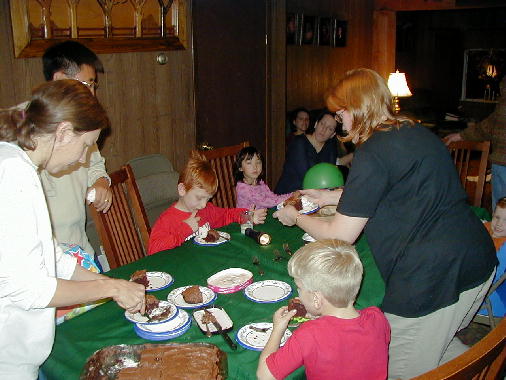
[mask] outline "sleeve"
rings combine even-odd
[[[20,165],[17,159],[6,160],[0,168],[0,195],[2,193],[0,227],[0,277],[0,297],[9,299],[13,303],[26,310],[33,308],[43,308],[47,306],[55,293],[57,284],[56,278],[49,275],[44,261],[44,243],[40,238],[40,219],[46,217],[35,206],[34,202],[43,201],[41,185],[36,183],[37,178],[33,168],[24,163]]]
[[[57,277],[63,279],[67,280],[71,279],[76,267],[77,263],[77,259],[73,256],[64,253],[57,241],[53,237],[53,244],[55,249],[56,271]]]
[[[247,211],[247,208],[220,208],[215,206],[211,203],[208,203],[204,209],[200,210],[197,215],[201,217],[200,225],[204,224],[208,222],[212,228],[218,228],[229,224],[235,222],[240,223],[240,216],[243,211]]]
[[[103,177],[107,179],[110,185],[111,181],[106,171],[105,164],[105,159],[101,155],[96,144],[91,148],[89,167],[88,172],[88,187],[91,187],[98,179]]]
[[[377,207],[384,197],[388,190],[389,178],[389,172],[381,159],[373,152],[360,150],[356,152],[352,168],[347,179],[345,187],[338,206],[338,210],[341,214],[352,217],[362,217],[369,218],[374,215]]]
[[[297,136],[288,147],[282,174],[275,189],[276,193],[281,194],[293,191],[302,188],[302,184],[304,176],[308,168],[311,166],[309,154],[306,148],[306,144],[307,138],[304,136]],[[308,141],[307,144],[311,144]]]
[[[304,363],[303,354],[301,348],[301,342],[298,337],[297,331],[295,331],[293,335],[287,340],[285,344],[276,351],[267,357],[266,363],[273,376],[277,379],[283,379],[298,368],[305,364]]]
[[[170,209],[164,212],[156,222],[152,230],[149,241],[148,255],[154,254],[160,251],[172,249],[182,244],[188,236],[192,234],[193,232],[189,225],[184,222],[170,213]]]
[[[465,140],[474,141],[480,141],[491,140],[491,132],[496,121],[495,112],[494,112],[485,119],[480,122],[470,126],[465,129],[460,133],[461,137]]]

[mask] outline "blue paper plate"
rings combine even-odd
[[[184,334],[190,329],[191,325],[191,318],[188,323],[182,328],[174,332],[168,333],[149,333],[145,331],[140,329],[137,325],[134,325],[134,330],[138,336],[144,339],[156,341],[167,340],[173,339],[178,337]]]
[[[176,305],[168,301],[161,300],[159,304],[166,305],[171,304],[171,312],[164,320],[158,321],[148,321],[147,317],[142,315],[138,312],[134,314],[130,313],[126,310],[124,314],[126,319],[131,322],[136,323],[148,325],[155,325],[165,323],[172,320],[178,316],[179,310]]]
[[[203,297],[203,302],[196,304],[190,304],[185,302],[182,293],[185,289],[191,286],[186,286],[174,289],[168,294],[167,299],[170,302],[174,304],[179,308],[184,309],[191,309],[200,308],[212,304],[216,300],[217,296],[214,291],[207,287],[199,286],[201,292]]]
[[[272,331],[272,323],[264,322],[258,323],[252,323],[244,326],[239,329],[236,334],[235,338],[238,343],[244,348],[251,350],[258,351],[262,351],[269,338]],[[282,337],[280,345],[284,345],[287,340],[292,334],[287,328]],[[263,328],[268,328],[268,330],[264,332],[254,330],[254,328],[262,329]]]
[[[244,293],[246,297],[250,300],[257,303],[274,303],[279,302],[285,300],[291,296],[292,292],[291,286],[287,283],[282,281],[274,280],[267,280],[263,281],[254,282],[244,289]]]
[[[152,292],[162,290],[168,287],[173,284],[174,278],[169,274],[165,272],[156,272],[151,271],[146,273],[146,275],[149,281],[149,285],[146,289],[146,292]]]

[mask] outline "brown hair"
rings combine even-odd
[[[13,109],[0,112],[0,141],[17,142],[22,149],[33,150],[37,147],[33,137],[40,135],[55,133],[58,124],[62,122],[70,122],[75,133],[83,133],[109,127],[109,120],[105,111],[96,98],[85,85],[76,80],[67,79],[44,83],[32,91],[32,97],[25,110]]]
[[[376,72],[372,70],[364,68],[361,68],[348,71],[342,79],[340,79],[336,86],[328,91],[326,95],[326,102],[328,109],[334,112],[338,110],[344,109],[351,113],[353,117],[353,127],[346,137],[339,139],[342,141],[352,141],[358,144],[365,142],[374,132],[381,130],[389,130],[391,126],[400,127],[400,122],[406,121],[413,125],[413,123],[409,118],[398,117],[394,116],[392,106],[392,96],[384,79]]]
[[[216,173],[211,164],[204,156],[194,149],[190,155],[190,157],[185,167],[182,171],[179,177],[178,183],[182,183],[187,191],[191,190],[193,188],[199,188],[204,189],[207,193],[212,194],[216,192],[218,185],[218,181]]]
[[[506,197],[503,197],[498,200],[496,204],[495,209],[500,208],[505,209],[506,207]]]

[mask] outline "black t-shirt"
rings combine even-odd
[[[406,124],[398,129],[394,127],[389,131],[377,131],[356,150],[352,166],[338,208],[339,212],[348,216],[369,218],[365,228],[365,233],[378,266],[386,285],[386,292],[382,308],[386,312],[405,317],[417,317],[426,315],[456,302],[460,293],[477,286],[488,278],[497,262],[494,245],[487,231],[466,202],[467,196],[460,183],[455,167],[445,146],[433,133],[420,125],[410,126]]]
[[[326,141],[320,152],[317,152],[308,139],[306,135],[298,135],[293,139],[288,147],[282,174],[275,189],[275,193],[280,194],[290,193],[296,190],[302,189],[302,184],[306,171],[316,164],[323,162],[335,164],[339,155],[337,141],[334,137]]]

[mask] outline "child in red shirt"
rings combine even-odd
[[[197,151],[193,151],[189,160],[179,177],[178,186],[179,199],[163,212],[154,225],[150,237],[148,251],[149,255],[165,250],[175,248],[195,235],[199,228],[207,224],[207,228],[215,229],[234,222],[240,222],[240,216],[242,212],[248,210],[243,208],[219,208],[208,202],[215,194],[218,184],[218,180],[215,172],[210,163]],[[252,220],[254,224],[260,224],[265,221],[267,210],[262,208],[252,211]]]
[[[363,268],[355,249],[350,244],[337,240],[321,240],[304,246],[295,253],[288,263],[288,272],[294,278],[301,301],[309,313],[319,318],[302,323],[287,341],[283,347],[279,348],[281,338],[295,312],[290,310],[285,306],[276,311],[273,318],[273,328],[269,339],[260,356],[257,372],[258,379],[282,379],[301,366],[305,366],[306,376],[308,380],[343,379],[386,379],[388,366],[388,347],[390,339],[390,329],[387,319],[377,307],[369,307],[359,311],[352,307],[361,285]]]

